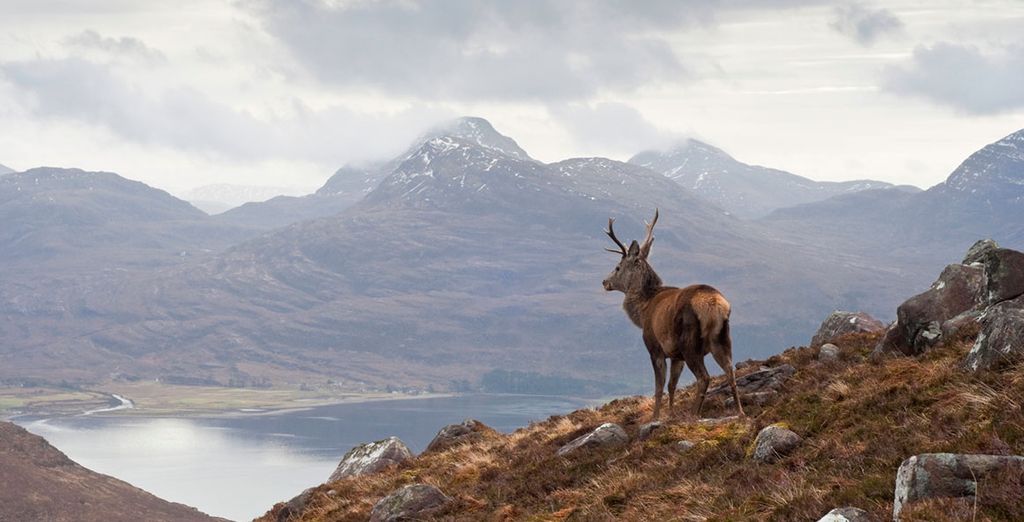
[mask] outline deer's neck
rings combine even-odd
[[[638,291],[630,292],[626,293],[623,303],[623,308],[629,318],[637,327],[642,328],[650,311],[650,305],[660,286],[651,286]]]

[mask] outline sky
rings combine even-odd
[[[537,159],[550,162],[576,156],[603,156],[624,161],[640,150],[668,147],[689,137],[709,142],[745,162],[787,170],[817,180],[877,179],[926,188],[942,181],[970,152],[1024,127],[1024,0],[907,0],[883,2],[830,2],[810,0],[373,0],[0,0],[0,163],[19,170],[43,165],[112,171],[176,193],[211,184],[275,186],[297,193],[312,191],[342,165],[388,158],[405,150],[425,129],[462,114],[485,117]]]

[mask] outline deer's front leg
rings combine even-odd
[[[661,405],[663,390],[665,382],[665,360],[663,355],[652,353],[651,360],[655,376],[655,386],[654,399],[655,401],[653,413],[653,420],[657,420],[659,417]]]

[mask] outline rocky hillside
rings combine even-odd
[[[893,187],[889,183],[871,180],[859,180],[843,182],[819,182],[781,170],[742,163],[720,149],[696,140],[690,139],[665,151],[645,151],[634,156],[629,162],[661,173],[712,202],[741,217],[754,218],[765,216],[773,210],[826,199],[841,194],[853,193],[865,190]]]
[[[711,390],[711,405],[700,420],[688,411],[696,401],[693,386],[686,389],[673,417],[650,423],[652,400],[636,396],[542,421],[505,435],[472,421],[443,428],[421,456],[414,456],[395,438],[353,448],[326,482],[272,508],[261,521],[435,520],[858,520],[1024,520],[1024,337],[1024,254],[982,242],[955,266],[980,270],[981,292],[943,291],[955,282],[946,272],[929,290],[901,305],[900,321],[887,328],[864,315],[837,312],[824,321],[809,347],[793,348],[769,359],[739,364],[741,396],[749,416],[737,419],[723,384]],[[941,323],[943,332],[910,356],[889,347],[895,332],[920,331],[906,326],[913,320]],[[949,313],[960,319],[947,326]]]
[[[165,501],[122,481],[90,471],[74,462],[41,438],[12,423],[0,421],[0,521],[99,522],[134,522],[142,520],[176,522],[205,522],[223,519],[208,516],[188,506]]]

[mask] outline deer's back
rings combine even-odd
[[[708,285],[698,284],[681,288],[665,287],[658,292],[651,301],[651,312],[648,317],[648,324],[644,326],[659,342],[664,350],[677,351],[672,348],[686,348],[678,345],[689,340],[699,342],[700,338],[707,338],[718,333],[730,313],[730,304],[718,290]],[[672,356],[676,354],[666,352],[666,356]]]

